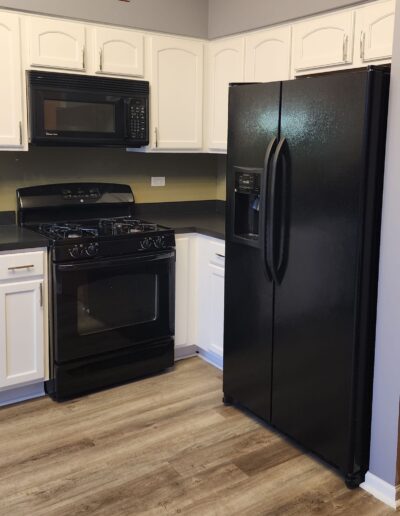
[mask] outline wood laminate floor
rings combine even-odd
[[[329,469],[301,451],[259,422],[233,407],[223,407],[221,400],[221,373],[197,357],[178,363],[174,371],[57,405],[47,397],[0,409],[0,514],[10,516],[63,515],[74,516],[83,514],[112,516],[185,514],[196,515],[354,515],[361,516],[394,514],[391,510],[360,489],[353,491],[347,490],[342,480]]]

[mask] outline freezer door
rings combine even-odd
[[[368,71],[361,71],[286,82],[282,84],[281,141],[286,140],[276,164],[277,196],[285,189],[287,221],[277,220],[274,259],[278,274],[275,292],[272,422],[278,428],[346,473],[358,466],[352,464],[349,454],[352,428],[351,418],[353,397],[356,317],[363,220],[363,199],[366,179],[365,152],[366,147]]]
[[[279,133],[280,83],[232,86],[230,90],[227,177],[227,211],[225,293],[224,364],[223,382],[225,399],[242,405],[266,421],[270,421],[273,300],[273,285],[266,261],[265,225],[266,209],[265,204],[267,177]],[[257,202],[257,190],[260,194]]]

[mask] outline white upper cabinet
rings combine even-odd
[[[94,30],[94,49],[97,54],[97,60],[95,56],[95,72],[100,73],[124,76],[143,77],[144,73],[144,38],[143,34],[128,30],[117,29],[105,27],[96,27]]]
[[[273,29],[253,33],[245,38],[246,51],[245,52],[245,82],[267,82],[285,80],[290,79],[291,34],[291,26]]]
[[[235,82],[244,82],[244,38],[229,38],[227,39],[210,42],[209,47],[208,65],[209,77],[209,111],[208,115],[209,135],[208,147],[212,150],[226,151],[227,147],[229,84]]]
[[[188,39],[163,36],[153,36],[151,40],[151,91],[152,133],[152,147],[156,149],[197,150],[202,148],[203,79],[203,43]]]
[[[15,148],[22,147],[23,142],[22,108],[22,87],[21,64],[19,15],[0,12],[0,68],[1,72],[0,87],[0,148]]]
[[[394,26],[395,4],[395,0],[387,0],[389,1],[371,4],[361,8],[356,11],[356,25],[359,44],[359,49],[355,46],[355,55],[359,57],[360,61],[359,66],[373,62],[384,60],[390,60],[392,53]]]
[[[0,284],[0,388],[5,388],[45,378],[44,351],[44,334],[43,293],[43,279],[31,281]]]
[[[351,64],[353,59],[353,51],[354,15],[353,11],[344,11],[324,16],[312,18],[308,20],[297,23],[293,25],[293,43],[292,48],[294,68],[295,74],[299,72],[330,67],[342,66]]]
[[[80,71],[85,69],[86,52],[85,43],[85,27],[83,24],[56,19],[32,17],[28,20],[29,48],[29,64],[32,66]]]

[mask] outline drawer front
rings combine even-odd
[[[44,274],[44,251],[38,251],[36,252],[19,253],[0,255],[0,280],[11,280],[35,276],[39,276]]]

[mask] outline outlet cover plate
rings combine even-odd
[[[151,177],[151,186],[154,187],[163,187],[167,184],[166,183],[165,177]]]

